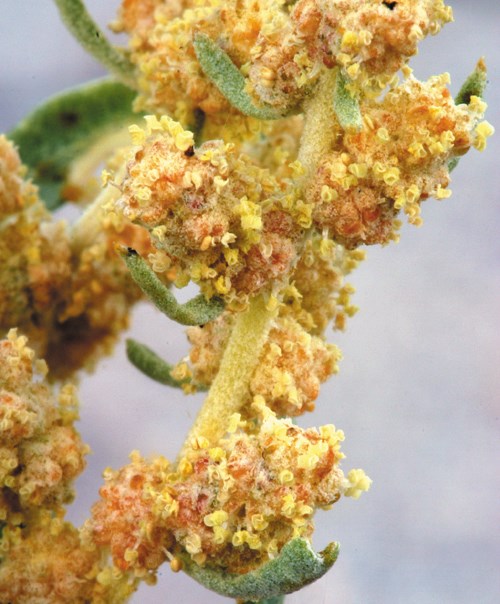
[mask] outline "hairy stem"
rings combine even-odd
[[[193,439],[201,436],[206,438],[213,447],[226,431],[229,419],[234,413],[238,412],[247,400],[250,380],[257,364],[276,312],[267,309],[265,299],[261,294],[250,300],[249,308],[237,317],[228,343],[224,352],[219,371],[181,451],[179,458],[184,456]]]
[[[237,317],[217,375],[179,455],[179,460],[186,454],[193,439],[202,436],[208,439],[210,445],[214,446],[225,433],[230,416],[239,411],[248,398],[249,384],[276,313],[267,309],[263,295],[252,298],[248,309]],[[320,159],[330,148],[333,139],[336,134],[336,120],[333,104],[336,74],[334,70],[325,70],[314,95],[309,100],[305,108],[305,123],[298,158],[306,170],[301,186],[304,191],[312,177],[313,178]],[[309,235],[305,232],[304,239]]]
[[[323,156],[330,150],[332,141],[337,133],[336,126],[337,122],[333,101],[336,82],[336,70],[324,70],[314,95],[309,98],[304,107],[304,127],[298,155],[298,159],[306,170],[303,188],[307,185],[308,180],[313,178],[317,165]]]

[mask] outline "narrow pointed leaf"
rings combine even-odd
[[[244,114],[253,117],[263,120],[274,120],[283,117],[281,113],[269,106],[256,106],[250,96],[245,90],[245,78],[226,53],[213,41],[207,35],[199,33],[195,36],[194,47],[197,58],[205,74],[233,106]]]
[[[23,162],[28,166],[31,176],[40,189],[41,196],[50,211],[55,209],[65,201],[63,189],[72,163],[86,154],[93,148],[105,147],[103,140],[138,117],[132,111],[132,104],[135,94],[130,88],[114,80],[102,79],[65,92],[50,99],[23,120],[7,135],[18,147]]]
[[[450,173],[455,169],[459,162],[459,158],[457,157],[455,157],[448,161],[448,170]]]
[[[358,99],[347,89],[348,80],[341,70],[339,69],[337,73],[335,90],[334,95],[334,110],[340,125],[342,129],[358,131],[362,130],[362,118]]]
[[[313,551],[307,541],[301,538],[296,538],[284,546],[278,557],[265,563],[261,568],[242,575],[229,573],[200,566],[193,562],[187,554],[181,556],[183,561],[183,568],[187,574],[209,589],[224,596],[257,602],[263,599],[277,598],[282,595],[294,592],[322,577],[331,567],[337,559],[339,548],[338,543],[332,543],[324,550],[318,554]]]
[[[172,377],[171,372],[174,367],[162,359],[148,347],[132,339],[127,339],[126,344],[126,350],[128,359],[136,368],[149,377],[162,384],[180,388],[185,384],[190,383],[191,379],[178,380]]]
[[[467,78],[463,84],[455,98],[455,104],[469,104],[472,96],[483,97],[487,82],[487,73],[486,66],[482,57],[478,62],[474,70]],[[448,163],[448,169],[450,173],[457,165],[460,158],[454,157]]]
[[[54,0],[59,10],[62,19],[68,29],[83,47],[89,53],[101,63],[112,73],[131,86],[135,83],[134,75],[135,68],[128,58],[126,51],[117,48],[110,44],[102,31],[94,21],[86,9],[83,0]]]
[[[471,96],[483,97],[485,88],[487,83],[487,75],[486,66],[483,59],[480,59],[477,64],[474,70],[467,78],[455,98],[455,104],[469,104],[470,102]]]
[[[171,319],[183,325],[203,325],[217,318],[224,309],[224,302],[219,298],[215,297],[207,301],[203,295],[199,295],[183,304],[179,304],[168,287],[164,285],[147,263],[132,248],[120,248],[120,252],[134,280],[155,305],[161,311]]]

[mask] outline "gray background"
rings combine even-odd
[[[499,385],[498,322],[499,292],[499,242],[500,132],[482,155],[472,150],[453,174],[453,197],[440,203],[430,199],[423,208],[423,228],[404,227],[401,244],[368,251],[368,259],[350,278],[357,289],[354,301],[362,308],[343,334],[328,334],[345,352],[340,373],[323,388],[315,413],[302,419],[302,425],[334,423],[346,432],[344,468],[363,467],[374,481],[371,491],[358,501],[341,500],[331,512],[318,514],[314,545],[319,549],[332,539],[342,542],[341,558],[324,579],[286,600],[291,604],[435,604],[486,604],[500,601],[498,487]],[[78,495],[68,517],[81,524],[97,494],[104,466],[123,466],[131,449],[174,457],[202,400],[186,397],[148,381],[126,364],[122,342],[113,357],[102,361],[96,373],[82,383],[80,432],[93,449],[86,473],[77,481]],[[102,74],[100,67],[78,47],[59,22],[55,8],[49,0],[0,0],[0,130],[7,130],[47,95]],[[452,74],[452,89],[455,93],[479,56],[486,55],[491,81],[487,94],[489,122],[500,126],[500,7],[497,0],[453,1],[456,22],[447,26],[438,37],[426,40],[412,65],[419,79],[447,70]],[[163,568],[156,588],[142,586],[131,602],[148,604],[201,602],[215,604],[229,601],[205,590],[181,574],[175,575]],[[143,304],[134,312],[132,333],[173,361],[188,352],[183,333]],[[112,18],[118,2],[88,0],[89,9],[103,25]]]

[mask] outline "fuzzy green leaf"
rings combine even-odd
[[[135,80],[133,76],[135,68],[128,58],[125,50],[118,49],[111,44],[89,14],[82,0],[54,0],[59,10],[62,19],[68,29],[83,47],[89,53],[100,62],[112,73],[129,85],[134,86]]]
[[[183,325],[203,325],[217,318],[224,309],[224,303],[220,298],[214,297],[207,301],[203,295],[199,295],[183,304],[179,304],[168,287],[164,285],[154,272],[135,250],[128,248],[121,248],[120,252],[134,280],[157,308],[170,318]]]
[[[296,591],[322,577],[331,567],[337,559],[339,551],[339,543],[332,543],[324,550],[318,554],[313,551],[307,541],[301,538],[295,538],[284,546],[277,558],[269,561],[258,569],[242,575],[229,573],[197,565],[187,554],[181,555],[185,572],[201,584],[211,590],[224,596],[256,602],[277,597]]]
[[[174,387],[182,387],[182,385],[190,382],[190,379],[182,380],[177,380],[171,376],[171,372],[174,367],[159,357],[156,353],[146,346],[132,339],[126,339],[126,351],[129,361],[138,369],[143,373],[154,380],[162,384]]]
[[[340,125],[343,130],[360,131],[362,128],[362,118],[358,100],[347,88],[348,80],[340,68],[337,72],[334,96],[334,110]]]
[[[133,339],[126,339],[126,351],[129,361],[140,371],[147,376],[160,383],[168,386],[180,388],[184,385],[193,383],[190,377],[179,381],[173,377],[171,373],[174,367],[162,359],[153,351],[145,345],[140,343]],[[206,387],[194,384],[197,391],[205,391]]]
[[[477,64],[474,70],[467,78],[455,98],[455,104],[469,104],[470,102],[471,96],[483,97],[485,88],[487,83],[487,75],[486,66],[483,59],[480,59]]]
[[[62,93],[50,99],[19,123],[17,127],[7,135],[18,147],[22,161],[28,166],[32,178],[40,188],[41,196],[48,208],[53,210],[63,203],[62,191],[72,163],[98,144],[101,146],[102,140],[137,117],[132,111],[132,102],[136,94],[123,84],[113,80],[103,79]]]
[[[474,70],[467,78],[460,89],[454,100],[456,105],[463,104],[469,104],[472,96],[483,97],[487,82],[487,73],[486,66],[483,59],[480,59],[476,65]],[[452,172],[459,162],[459,158],[454,156],[448,163],[448,168],[449,172]]]
[[[244,114],[262,120],[274,120],[283,117],[281,113],[269,106],[256,106],[250,96],[245,90],[245,78],[226,53],[213,41],[207,35],[199,33],[195,36],[194,47],[197,58],[205,74],[233,106]]]
[[[448,161],[448,170],[450,173],[455,169],[459,162],[459,158],[458,157],[454,157]]]

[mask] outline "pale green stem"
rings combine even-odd
[[[229,341],[225,349],[218,374],[214,380],[207,397],[190,431],[183,447],[179,455],[179,460],[186,455],[194,438],[201,437],[206,438],[211,446],[215,446],[226,431],[230,417],[239,411],[248,398],[250,380],[257,365],[261,351],[269,333],[276,311],[267,309],[265,300],[262,294],[250,299],[249,308],[237,316],[232,331]]]
[[[229,341],[224,352],[219,370],[206,399],[185,442],[178,459],[184,457],[189,450],[192,442],[197,437],[205,437],[214,447],[227,429],[229,418],[239,411],[248,398],[250,381],[277,311],[268,311],[263,295],[252,298],[248,309],[237,316]],[[332,101],[335,82],[335,71],[325,70],[315,94],[307,103],[305,110],[305,124],[298,159],[305,168],[306,172],[300,185],[303,190],[314,176],[318,164],[322,156],[329,151],[336,132],[336,121]]]
[[[249,389],[251,380],[277,311],[267,309],[264,295],[259,295],[250,300],[248,309],[237,316],[217,374],[211,388],[179,455],[178,460],[186,456],[192,448],[193,442],[198,436],[207,439],[209,446],[215,446],[224,435],[227,429],[230,417],[241,410],[242,406],[249,401]],[[305,174],[297,184],[303,193],[315,176],[318,165],[323,156],[331,150],[332,143],[337,133],[337,123],[332,102],[335,84],[335,72],[325,70],[314,95],[305,105],[305,124],[298,159],[305,169]],[[227,577],[193,565],[191,570],[196,574],[208,575],[208,583],[222,584],[222,591],[211,586],[216,592],[232,595]],[[261,599],[259,604],[284,604],[284,595]],[[270,571],[272,576],[271,585],[276,583],[274,571]],[[305,231],[302,244],[309,235],[309,231]],[[277,561],[271,561],[264,567],[269,573],[269,565]],[[290,591],[284,586],[279,590],[283,593]],[[198,576],[197,580],[204,584],[208,584]],[[240,585],[236,590],[236,594],[241,594]]]
[[[319,82],[314,95],[309,98],[304,107],[304,127],[298,155],[298,160],[305,169],[304,182],[303,187],[307,186],[308,181],[314,177],[316,169],[323,156],[331,150],[332,142],[337,133],[337,121],[334,109],[333,98],[336,81],[336,70],[325,70]]]

